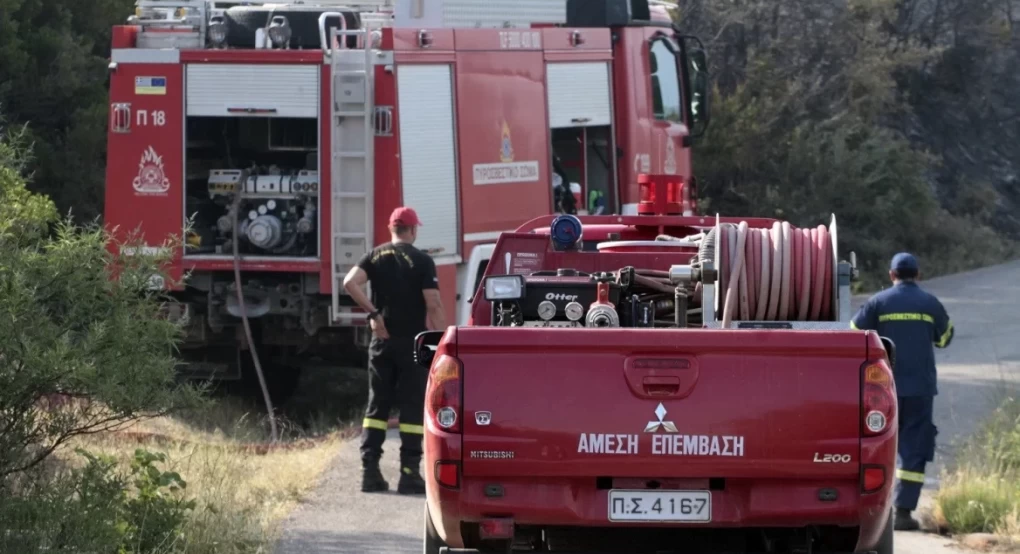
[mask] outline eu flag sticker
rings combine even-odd
[[[135,95],[166,95],[166,77],[144,77],[140,76],[135,78]]]

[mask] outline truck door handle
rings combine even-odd
[[[625,380],[632,394],[639,398],[659,399],[666,398],[677,400],[686,398],[691,394],[697,383],[699,375],[699,365],[696,357],[687,355],[665,354],[659,355],[653,354],[640,354],[629,357],[625,360],[623,370]]]
[[[679,377],[665,376],[647,376],[643,378],[642,383],[645,393],[651,396],[672,396],[679,392],[681,383]]]

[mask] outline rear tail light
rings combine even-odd
[[[862,467],[862,492],[867,493],[872,493],[878,491],[884,486],[886,481],[885,468],[881,466],[873,466],[867,465]]]
[[[462,366],[458,359],[448,354],[441,354],[432,367],[426,397],[428,416],[440,429],[450,433],[460,433],[462,416],[461,385]]]
[[[459,463],[455,461],[437,461],[435,467],[435,477],[437,482],[446,488],[455,489],[459,488]]]
[[[868,362],[863,369],[863,391],[862,395],[863,431],[864,436],[876,436],[887,432],[891,427],[896,417],[896,411],[897,403],[892,372],[884,359],[876,362]]]

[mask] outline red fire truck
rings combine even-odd
[[[367,336],[363,315],[339,283],[362,254],[388,238],[387,215],[400,204],[414,207],[423,222],[416,245],[435,257],[449,322],[463,323],[499,234],[554,210],[555,183],[569,183],[580,213],[635,214],[641,195],[639,173],[678,175],[671,194],[695,210],[690,161],[691,141],[707,126],[705,56],[696,38],[684,36],[658,0],[293,0],[280,3],[200,0],[138,0],[136,14],[113,30],[105,221],[120,234],[139,229],[151,249],[169,237],[185,235],[185,246],[172,253],[171,288],[189,330],[184,352],[189,373],[222,378],[239,375],[249,343],[241,329],[241,308],[253,326],[253,345],[280,383],[293,382],[298,368],[313,361],[340,364],[362,359]],[[243,295],[236,294],[235,262]]]

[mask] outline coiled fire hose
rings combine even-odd
[[[278,432],[273,407],[256,348],[247,314],[240,273],[239,234],[238,214],[242,195],[248,176],[248,170],[242,170],[233,199],[231,208],[233,225],[232,245],[233,249],[233,265],[235,281],[235,287],[239,308],[248,346],[259,381],[268,413],[271,430],[271,441],[275,444],[278,440]]]
[[[710,233],[702,240],[706,250],[719,250],[719,294],[725,294],[722,313],[722,327],[726,329],[735,318],[742,321],[831,321],[833,317],[833,246],[828,228],[823,225],[812,228],[794,228],[787,222],[775,222],[771,229],[750,229],[745,221],[737,225],[724,223],[718,227],[718,237]],[[699,251],[698,259],[708,259]]]

